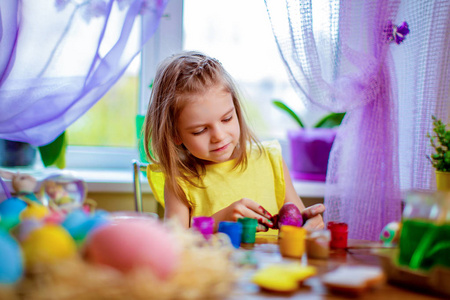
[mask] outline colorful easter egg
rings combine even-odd
[[[34,203],[30,203],[22,212],[20,215],[21,220],[29,219],[33,218],[37,220],[40,220],[44,218],[48,215],[50,214],[50,213],[49,209],[45,206],[40,204]]]
[[[13,232],[13,233],[17,238],[20,242],[24,240],[28,237],[29,233],[36,229],[41,227],[43,226],[43,222],[39,220],[32,218],[33,219],[28,219],[24,220],[17,226]]]
[[[390,222],[383,228],[380,234],[380,239],[383,243],[384,244],[389,246],[391,245],[395,245],[398,243],[400,235],[400,228],[401,226],[399,222]]]
[[[68,214],[62,225],[69,233],[78,245],[82,244],[86,237],[91,231],[100,226],[109,222],[106,218],[108,216],[103,213],[97,213],[93,214],[87,213],[81,209],[77,209]]]
[[[32,231],[27,235],[29,236],[22,241],[22,247],[24,254],[27,267],[33,266],[40,263],[45,264],[57,262],[63,259],[74,257],[77,253],[77,249],[74,241],[70,235],[62,226],[50,224],[45,225]]]
[[[85,256],[87,260],[93,263],[107,265],[117,269],[123,272],[128,272],[138,267],[148,268],[153,271],[155,275],[162,279],[167,279],[175,272],[180,260],[179,245],[171,233],[158,221],[150,219],[146,220],[140,219],[124,219],[115,221],[100,227],[95,230],[88,236],[85,246]]]
[[[14,227],[20,223],[20,215],[27,207],[27,203],[19,198],[9,198],[0,203],[0,227],[4,228],[4,229],[8,230]]]
[[[0,228],[0,251],[1,255],[0,272],[0,284],[13,284],[17,282],[22,276],[23,272],[23,262],[22,253],[20,248],[17,242],[12,238],[10,234]]]

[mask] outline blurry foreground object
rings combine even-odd
[[[57,264],[40,261],[28,266],[22,279],[14,285],[0,286],[0,296],[7,295],[11,299],[104,299],[222,299],[232,291],[232,286],[237,278],[236,267],[228,260],[233,250],[229,240],[217,233],[207,240],[198,232],[184,229],[176,223],[162,223],[153,217],[132,215],[127,217],[105,216],[109,221],[92,230],[87,236],[84,247],[69,258],[59,257]],[[27,239],[36,238],[37,243],[53,244],[45,239],[39,239],[31,233]],[[114,259],[114,255],[122,255],[120,261],[110,261],[113,265],[101,260]],[[178,259],[166,267],[157,261],[166,262],[174,257]],[[121,243],[120,249],[107,249],[113,244]],[[146,259],[148,263],[136,264],[132,263]],[[141,233],[148,241],[138,239]],[[171,247],[175,250],[171,255],[168,251]],[[144,231],[135,231],[139,226],[140,230],[146,227]]]
[[[399,243],[397,248],[379,251],[383,268],[390,282],[398,283],[407,287],[416,289],[418,288],[450,296],[450,288],[448,284],[450,277],[450,194],[442,192],[429,193],[413,191],[406,196],[401,226]]]
[[[59,174],[57,175],[52,175],[48,177],[42,182],[39,194],[39,199],[43,204],[56,210],[71,211],[82,206],[85,200],[87,193],[86,185],[82,180],[67,174]]]

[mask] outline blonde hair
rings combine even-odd
[[[201,182],[201,178],[205,173],[205,166],[203,161],[190,154],[184,145],[178,145],[174,142],[179,138],[176,124],[180,114],[190,96],[201,93],[218,84],[223,84],[232,97],[240,128],[240,135],[239,144],[236,148],[236,167],[241,166],[244,170],[247,165],[247,148],[254,142],[261,151],[260,143],[245,122],[243,109],[240,103],[238,90],[233,80],[219,61],[194,50],[173,55],[162,62],[157,71],[154,82],[145,121],[144,145],[147,157],[151,162],[159,164],[165,175],[167,185],[190,207],[193,206],[187,200],[178,183],[179,179],[198,187],[194,181]],[[151,142],[151,152],[148,146]]]

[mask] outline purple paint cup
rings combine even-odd
[[[212,235],[214,232],[214,219],[211,217],[202,216],[198,217],[194,217],[192,227],[197,231],[201,233],[205,238],[205,239],[209,239]]]

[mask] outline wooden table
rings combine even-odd
[[[380,266],[379,257],[371,251],[376,244],[365,241],[349,240],[348,242],[349,250],[332,250],[329,259],[325,260],[313,259],[308,259],[305,254],[301,260],[302,264],[311,265],[317,267],[318,275],[305,280],[302,287],[296,292],[288,295],[272,293],[261,291],[257,285],[251,283],[251,278],[256,269],[250,269],[246,271],[237,284],[236,290],[226,299],[233,300],[280,299],[348,299],[349,297],[345,295],[334,294],[328,291],[321,281],[321,277],[326,273],[344,265],[357,265]],[[257,269],[273,263],[288,262],[298,262],[298,260],[285,258],[280,255],[277,240],[277,236],[270,236],[262,238],[257,238],[254,246],[248,246],[240,249],[241,252],[252,251],[257,262]],[[410,289],[387,283],[375,289],[368,291],[357,299],[400,299],[404,300],[425,299],[439,299],[439,297],[423,291],[414,291]]]

